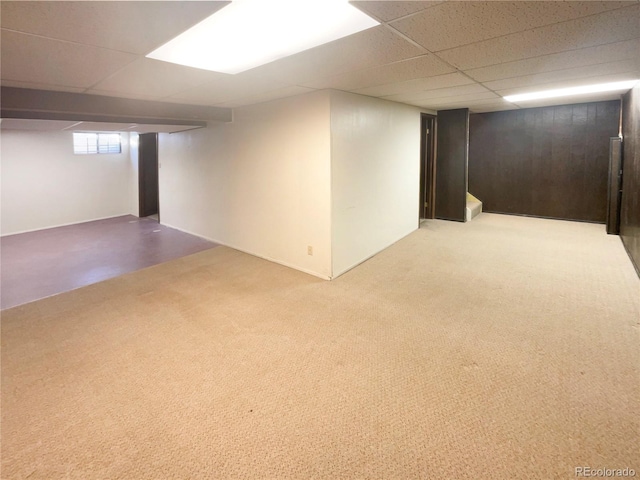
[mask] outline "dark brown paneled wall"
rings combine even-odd
[[[608,101],[527,109],[471,115],[470,122],[469,166],[469,191],[483,202],[483,211],[598,222],[604,223],[606,218],[609,138],[619,134],[620,101]]]
[[[640,84],[623,97],[623,110],[622,114],[623,134],[623,172],[620,229],[620,235],[625,246],[635,264],[640,276],[640,144]]]
[[[469,110],[465,109],[438,111],[437,120],[437,142],[435,208],[435,218],[460,221],[465,221],[467,184],[467,173],[469,136]]]

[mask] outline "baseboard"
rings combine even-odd
[[[26,230],[10,233],[0,235],[0,237],[3,237],[27,233],[52,229],[57,228],[85,223],[121,217],[130,215],[135,216],[128,212],[125,213],[103,217],[61,224],[45,227]]]
[[[268,257],[233,245],[219,240],[201,235],[166,223],[160,223],[165,226],[203,239],[217,244],[218,245],[227,247],[255,257],[263,259],[301,272],[324,280],[331,280],[331,277],[323,275],[313,271],[279,260]]]
[[[506,212],[495,211],[483,210],[484,213],[490,213],[495,214],[515,216],[531,218],[536,218],[552,220],[568,221],[575,222],[595,224],[600,224],[604,225],[606,223],[603,221],[587,220],[566,218],[545,216],[526,214]]]

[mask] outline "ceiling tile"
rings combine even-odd
[[[392,26],[429,50],[435,52],[542,26],[574,19],[633,4],[633,2],[596,1],[542,2],[538,1],[524,2],[464,1],[452,1],[441,4],[410,17],[393,22]]]
[[[290,86],[278,81],[268,79],[251,73],[251,71],[246,73],[226,76],[218,80],[192,88],[166,98],[167,101],[173,100],[188,103],[208,105],[213,106],[234,101],[235,100],[276,90]]]
[[[493,100],[494,101],[500,99],[500,96],[492,92],[485,91],[485,92],[466,94],[454,95],[446,97],[430,98],[422,98],[416,97],[416,101],[421,105],[435,108],[439,108],[443,105],[462,104],[468,104],[470,105],[477,101]]]
[[[444,99],[428,99],[409,98],[405,101],[399,102],[426,108],[432,110],[438,110],[469,107],[472,105],[490,103],[501,102],[500,98],[496,95],[489,96],[485,94],[478,94],[476,95],[483,98],[470,99],[463,95],[459,96],[448,97]]]
[[[397,82],[385,85],[378,86],[354,90],[355,93],[372,96],[380,96],[392,100],[404,102],[407,96],[418,92],[456,86],[472,84],[475,82],[461,73],[453,73],[449,74],[441,75],[430,77],[420,78],[402,82]]]
[[[637,60],[640,52],[640,39],[631,40],[553,54],[517,61],[504,63],[475,69],[465,70],[466,74],[475,79],[482,82],[566,69],[576,67],[606,63],[627,59]]]
[[[415,46],[383,26],[378,26],[276,61],[251,70],[253,74],[285,83],[291,85],[307,85],[312,81],[318,78],[326,78],[350,71],[359,70],[371,67],[383,65],[419,56],[427,53],[422,49]]]
[[[316,88],[331,88],[343,90],[349,90],[360,89],[400,81],[404,81],[423,77],[434,76],[456,71],[434,55],[424,55],[418,57],[389,64],[377,66],[355,71],[350,71],[336,76],[309,81],[304,83],[305,86]]]
[[[438,55],[446,61],[463,70],[515,61],[538,56],[628,40],[640,38],[640,3],[636,5],[580,19],[530,30],[439,52]]]
[[[32,35],[2,30],[2,45],[1,72],[3,80],[19,81],[73,87],[89,87],[108,75],[118,70],[134,60],[136,56],[131,54],[84,45],[48,39]]]
[[[52,38],[139,54],[146,54],[184,31],[229,3],[213,1],[38,1],[2,1],[2,14],[1,23],[3,28],[30,33]]]
[[[429,90],[421,92],[415,94],[415,98],[420,101],[429,99],[434,101],[440,98],[458,97],[464,95],[482,94],[491,93],[488,89],[479,84],[473,84]]]
[[[282,98],[298,95],[314,91],[314,89],[298,86],[290,86],[274,90],[239,98],[230,102],[221,103],[216,105],[220,107],[233,108],[261,103]]]
[[[125,67],[96,85],[93,89],[105,92],[156,97],[160,98],[181,92],[187,89],[222,78],[225,74],[207,71],[146,58],[143,57]]]
[[[427,0],[417,1],[373,1],[365,0],[363,1],[351,1],[350,3],[366,13],[378,19],[386,22],[406,16],[442,3],[442,1],[431,1]]]
[[[503,90],[511,88],[524,87],[531,87],[537,85],[563,81],[576,82],[574,81],[591,83],[593,77],[623,73],[627,73],[632,77],[640,78],[640,59],[636,59],[595,65],[586,66],[536,74],[510,78],[482,83],[488,88],[492,90]]]
[[[536,91],[549,90],[577,86],[590,85],[613,82],[632,80],[638,79],[638,74],[634,73],[620,73],[582,78],[576,78],[568,80],[551,81],[547,83],[539,83],[531,85],[494,90],[500,95],[511,95],[531,92]]]

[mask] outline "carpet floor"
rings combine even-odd
[[[427,220],[420,229],[331,283],[222,246],[2,312],[2,479],[537,479],[576,478],[576,467],[633,469],[640,476],[640,282],[617,236],[607,236],[602,225],[484,214],[467,224]]]

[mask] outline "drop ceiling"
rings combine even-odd
[[[3,86],[70,92],[208,106],[234,108],[321,89],[337,89],[418,106],[428,111],[468,107],[475,113],[555,104],[557,100],[518,105],[505,102],[501,96],[574,85],[640,78],[640,1],[352,1],[353,5],[383,23],[377,27],[236,75],[210,72],[145,58],[146,54],[224,6],[229,2],[133,1],[1,1],[1,81]],[[588,100],[618,99],[620,92],[590,96]]]

